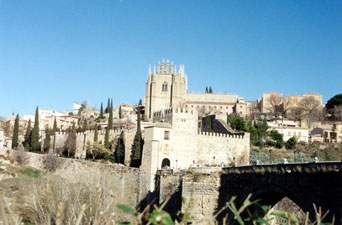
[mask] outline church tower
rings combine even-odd
[[[180,65],[178,71],[176,65],[173,65],[173,62],[169,63],[168,59],[165,63],[164,58],[162,63],[158,62],[157,69],[155,64],[152,72],[151,65],[149,66],[148,79],[146,85],[146,93],[144,98],[145,114],[145,120],[152,121],[153,113],[154,112],[172,107],[182,107],[184,96],[187,92],[187,80],[186,76],[184,72],[184,65]]]

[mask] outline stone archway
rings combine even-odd
[[[169,169],[170,167],[170,160],[168,158],[164,158],[162,162],[161,167],[163,169]]]

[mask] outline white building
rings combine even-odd
[[[282,133],[283,137],[284,142],[285,142],[290,139],[290,138],[295,137],[298,142],[302,142],[309,143],[309,132],[307,128],[300,127],[300,121],[284,120],[276,120],[268,122],[269,129],[272,130],[277,130],[281,135]]]

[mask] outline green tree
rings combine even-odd
[[[140,109],[140,108],[138,105],[137,110],[138,110],[137,115],[137,130],[134,139],[132,152],[131,157],[131,166],[134,167],[140,167],[141,163],[143,147],[144,142],[142,138],[141,129]]]
[[[329,111],[330,110],[334,109],[335,106],[342,105],[342,94],[338,94],[334,96],[330,99],[328,101],[326,105],[326,107]]]
[[[107,107],[105,110],[105,113],[108,113],[110,108],[110,98],[108,98]]]
[[[258,141],[258,132],[256,128],[257,127],[254,127],[251,123],[250,121],[246,126],[246,131],[250,133],[250,143],[253,145],[257,145]]]
[[[288,140],[285,144],[286,149],[295,149],[296,147],[297,142],[295,137],[292,137],[289,139]]]
[[[101,102],[100,115],[100,119],[103,119],[104,118],[103,111],[103,102]]]
[[[84,131],[88,130],[88,123],[87,119],[84,119],[82,129]]]
[[[120,105],[119,110],[119,117],[121,120],[122,116],[122,110]]]
[[[125,148],[123,132],[122,131],[117,141],[117,143],[115,149],[115,162],[119,163],[124,164],[125,158]]]
[[[213,90],[211,86],[209,88],[209,93],[213,93]]]
[[[23,146],[24,144],[25,149],[30,150],[31,144],[30,146],[32,133],[31,124],[31,119],[29,119],[25,134],[24,139]]]
[[[237,115],[232,114],[228,114],[230,115],[227,115],[227,123],[229,123],[232,129],[239,131],[246,131],[246,124],[245,120],[241,117]]]
[[[256,122],[255,127],[257,129],[258,139],[258,143],[261,149],[264,147],[265,139],[267,135],[267,132],[268,128],[267,121],[265,120],[260,121]]]
[[[271,130],[268,134],[270,138],[274,141],[273,145],[277,148],[282,148],[284,146],[283,135],[281,134],[276,130]]]
[[[206,93],[210,92],[208,91],[208,87],[206,85],[205,93]]]
[[[98,140],[98,126],[96,122],[95,126],[94,137],[94,142],[97,142]]]
[[[50,127],[46,127],[45,132],[45,137],[43,149],[44,152],[48,152],[50,148],[51,137],[50,134],[51,132],[49,128]]]
[[[93,159],[93,160],[97,158],[101,158],[102,155],[102,158],[105,154],[109,154],[110,153],[108,149],[107,149],[102,145],[97,142],[97,141],[92,144],[91,145],[88,141],[87,146],[86,150],[87,152],[87,153],[91,155]]]
[[[76,149],[76,137],[77,139],[76,132],[76,127],[74,122],[70,132],[68,134],[66,142],[67,157],[71,157],[75,155]]]
[[[110,108],[109,106],[109,111],[108,124],[106,130],[104,144],[105,148],[109,149],[110,148],[109,137],[111,128],[112,130],[113,124],[113,111],[111,107],[111,103],[109,104]]]
[[[14,126],[12,140],[12,148],[15,149],[18,147],[19,143],[19,114],[17,114],[17,117],[16,115]]]
[[[35,117],[34,126],[32,131],[31,146],[31,151],[36,152],[38,152],[40,150],[39,141],[39,114],[38,107],[36,108]]]
[[[53,134],[54,134],[59,131],[59,127],[58,129],[56,118],[54,120],[53,131],[52,129]]]

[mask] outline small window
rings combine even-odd
[[[162,86],[162,90],[163,92],[167,92],[168,86],[167,82],[164,82]]]
[[[170,131],[164,131],[164,140],[169,140],[170,138]]]

